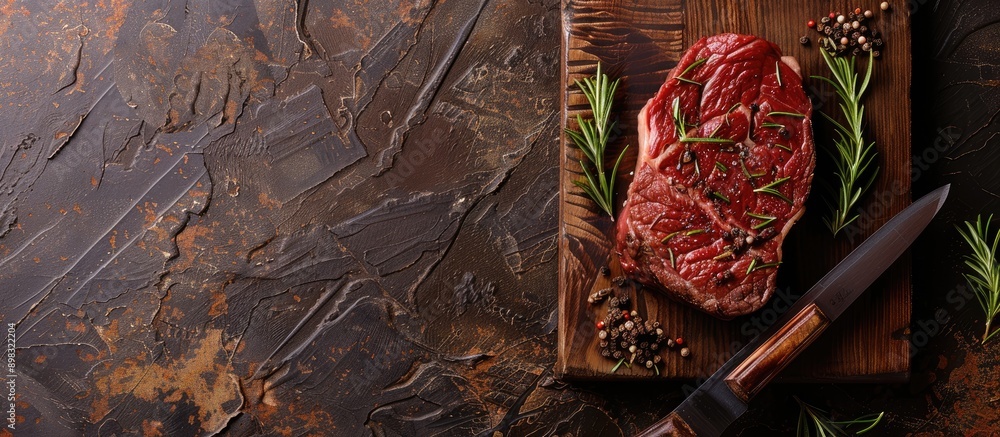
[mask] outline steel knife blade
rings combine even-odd
[[[936,215],[947,197],[951,185],[945,185],[924,196],[896,215],[846,257],[812,287],[769,329],[751,341],[722,366],[671,413],[637,435],[642,436],[676,435],[681,436],[718,436],[747,410],[749,400],[814,340],[905,251]]]

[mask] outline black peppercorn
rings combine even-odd
[[[600,269],[600,274],[601,272],[602,276],[609,276],[611,272],[609,267],[607,266],[602,266]]]
[[[810,44],[810,38],[807,36],[801,36],[799,40],[800,44],[807,46]]]

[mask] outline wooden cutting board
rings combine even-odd
[[[636,116],[643,105],[656,92],[685,49],[700,37],[723,32],[754,34],[776,43],[786,55],[796,56],[802,68],[807,92],[819,111],[838,114],[836,94],[809,75],[830,76],[816,44],[817,34],[805,26],[808,19],[858,6],[873,10],[886,45],[874,68],[872,86],[865,98],[867,135],[877,142],[879,173],[875,184],[862,199],[859,226],[835,239],[820,221],[828,212],[821,183],[815,183],[804,217],[784,242],[784,263],[779,271],[778,290],[760,312],[725,322],[674,302],[652,289],[630,290],[640,316],[661,322],[669,334],[684,337],[693,354],[685,359],[675,352],[664,352],[660,378],[697,378],[709,376],[756,333],[768,325],[819,278],[890,217],[910,204],[911,84],[910,22],[904,1],[888,12],[878,10],[879,2],[804,2],[797,0],[754,0],[737,2],[713,0],[640,0],[633,2],[601,0],[563,0],[562,126],[576,129],[575,115],[588,108],[573,80],[593,75],[599,59],[605,71],[622,79],[615,107],[622,136],[609,147],[609,157],[629,146],[617,183],[616,206],[624,200],[636,158]],[[629,379],[658,378],[654,373],[639,365],[610,372],[616,362],[599,356],[596,322],[606,314],[606,304],[588,305],[587,295],[610,285],[610,279],[621,273],[612,249],[614,230],[611,218],[597,213],[595,205],[572,182],[583,177],[579,162],[583,155],[562,136],[561,199],[559,238],[559,330],[556,374],[573,379]],[[897,381],[908,378],[910,356],[908,339],[911,307],[910,260],[908,253],[893,265],[832,327],[782,374],[784,380]],[[831,146],[829,124],[817,114],[815,118],[818,166],[815,181],[834,181],[830,160],[822,150]],[[611,267],[612,275],[604,276],[598,272],[601,266]],[[799,37],[810,36],[813,44],[802,46]]]

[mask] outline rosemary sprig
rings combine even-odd
[[[693,143],[697,142],[702,143],[708,143],[731,144],[736,142],[730,139],[721,138],[701,137],[687,137],[685,136],[680,139],[680,142],[685,143]]]
[[[874,142],[866,142],[862,130],[864,107],[861,103],[861,99],[869,84],[872,72],[873,59],[870,51],[865,75],[861,83],[855,68],[855,58],[833,57],[826,50],[821,48],[821,53],[831,71],[833,79],[820,76],[811,76],[831,84],[842,101],[839,106],[847,123],[841,124],[823,112],[824,117],[834,125],[837,136],[833,141],[834,147],[830,152],[836,164],[836,174],[839,180],[839,189],[835,197],[835,205],[832,217],[824,220],[834,235],[858,218],[858,214],[852,212],[861,195],[869,188],[874,181],[878,171],[877,167],[869,171],[875,157]]]
[[[804,114],[798,113],[789,112],[781,111],[773,111],[766,114],[769,116],[788,116],[798,118],[804,118],[805,116]]]
[[[669,234],[661,240],[661,244],[666,244],[675,236],[681,232],[682,231],[676,231],[674,232]]]
[[[764,193],[772,195],[780,198],[789,204],[793,204],[793,201],[784,194],[779,191],[777,187],[785,182],[791,178],[789,177],[785,177],[774,180],[770,183],[758,188],[754,188],[753,192],[758,193]]]
[[[752,226],[752,229],[757,230],[765,227],[769,225],[777,219],[773,216],[768,216],[760,214],[756,214],[747,212],[746,215],[755,219],[762,220],[762,222],[756,225]]]
[[[777,267],[782,263],[780,261],[776,262],[768,263],[756,265],[753,269],[749,270],[749,272],[751,272],[767,268]]]
[[[695,127],[686,123],[684,115],[681,113],[679,105],[679,98],[674,98],[672,105],[672,113],[676,130],[681,143],[707,143],[730,144],[736,143],[733,139],[718,138],[711,136],[718,132],[720,126],[713,130],[709,137],[687,137],[687,127]]]
[[[626,362],[625,358],[621,358],[617,364],[611,369],[610,373],[614,373],[619,369],[622,364],[625,364],[626,367],[630,368],[631,364],[627,362]]]
[[[701,58],[693,62],[684,70],[677,77],[677,78],[681,78],[686,74],[698,66],[704,63],[709,59],[707,58]]]
[[[711,195],[717,198],[722,201],[726,202],[727,204],[730,203],[730,199],[726,196],[720,192],[716,191],[711,191]]]
[[[965,230],[958,226],[958,231],[972,250],[972,255],[965,255],[965,263],[971,271],[964,274],[967,281],[974,292],[986,316],[985,329],[982,340],[983,344],[1000,330],[996,329],[991,332],[991,322],[1000,311],[1000,265],[997,261],[996,256],[997,248],[1000,243],[1000,232],[995,234],[990,245],[989,240],[990,223],[992,219],[992,214],[983,225],[981,216],[977,216],[975,224],[965,221]]]
[[[700,86],[703,84],[701,83],[693,80],[687,79],[679,76],[675,78],[678,79],[680,81],[695,85]]]
[[[862,416],[851,420],[843,421],[834,421],[827,417],[825,412],[804,402],[795,396],[796,401],[800,407],[800,412],[797,425],[797,437],[811,437],[813,428],[818,437],[836,436],[849,436],[848,428],[855,426],[864,426],[859,431],[850,431],[854,435],[863,434],[871,430],[880,423],[884,416],[884,412]]]
[[[624,147],[614,164],[609,178],[606,171],[604,159],[605,151],[615,122],[609,122],[612,104],[620,79],[610,80],[606,74],[602,74],[599,62],[596,75],[575,82],[584,94],[592,111],[593,119],[588,121],[578,114],[577,119],[580,131],[564,130],[574,143],[584,154],[586,158],[594,167],[593,173],[584,162],[580,161],[586,179],[582,181],[578,180],[573,182],[579,187],[605,212],[614,220],[614,186],[618,170],[628,146]]]

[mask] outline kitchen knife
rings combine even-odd
[[[938,212],[947,197],[951,185],[946,185],[926,195],[892,218],[806,292],[769,330],[755,338],[728,361],[670,414],[639,434],[639,436],[719,436],[734,421],[746,411],[749,400],[814,340],[905,251]]]

